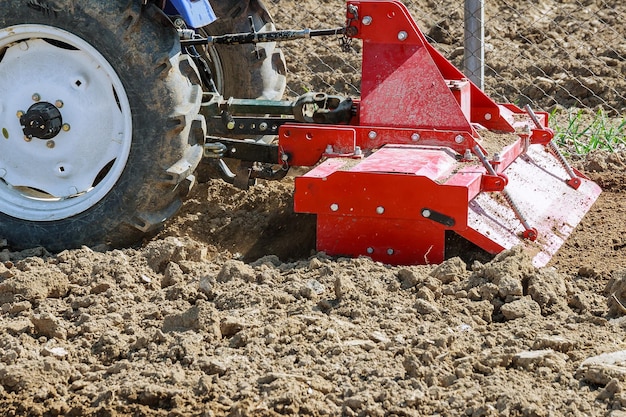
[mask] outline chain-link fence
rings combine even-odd
[[[528,104],[540,109],[549,110],[555,107],[596,109],[601,107],[608,115],[624,117],[626,112],[626,4],[623,0],[486,0],[484,7],[484,40],[482,46],[484,57],[484,81],[483,90],[498,102],[511,102],[521,106]],[[287,60],[289,72],[289,96],[295,96],[312,90],[358,97],[360,85],[360,43],[353,43],[351,52],[342,52],[338,42],[334,37],[286,43],[281,45]],[[403,0],[429,41],[460,69],[464,69],[464,21],[468,16],[464,9],[464,0]],[[341,0],[268,0],[268,6],[279,28],[328,28],[343,25],[345,18],[345,2]]]

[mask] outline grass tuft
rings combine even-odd
[[[580,109],[570,109],[568,110],[555,110],[550,114],[551,126],[555,133],[554,139],[558,146],[567,154],[574,156],[583,156],[594,150],[604,150],[612,152],[626,150],[626,118],[609,118],[601,109],[594,113]]]

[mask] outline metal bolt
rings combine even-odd
[[[372,18],[371,16],[364,16],[362,20],[362,24],[366,26],[370,25],[371,24],[373,19]]]
[[[455,142],[459,144],[463,142],[464,141],[464,137],[461,135],[457,135],[455,138]]]
[[[55,147],[55,142],[52,140],[50,140],[46,142],[46,146],[51,149]]]
[[[394,250],[391,248],[390,248],[387,250],[387,254],[391,256],[392,255],[394,254]]]
[[[334,152],[333,146],[329,144],[328,144],[325,149],[325,153],[328,154],[333,154]]]
[[[419,141],[420,137],[421,136],[417,133],[413,133],[415,134],[412,134],[411,139],[413,141]]]
[[[499,153],[495,153],[493,156],[493,161],[496,162],[500,162],[501,160],[501,155]]]
[[[263,122],[259,124],[259,130],[262,131],[263,131],[267,130],[268,126],[269,125],[265,122]]]
[[[368,254],[372,254],[374,251],[375,250],[371,247],[368,247],[366,250]]]
[[[25,114],[24,111],[20,110],[18,111],[17,111],[16,115],[19,119],[20,118]]]
[[[331,211],[335,212],[338,211],[339,207],[338,204],[334,203],[330,206]]]
[[[282,161],[287,162],[289,159],[289,155],[285,154],[284,153],[281,157]]]
[[[235,123],[234,121],[231,121],[227,122],[226,126],[228,130],[233,130],[235,127]]]
[[[68,132],[70,129],[71,128],[69,124],[68,123],[64,123],[62,126],[62,130],[66,132]]]
[[[62,108],[64,104],[62,100],[56,100],[55,102],[55,106],[58,108]]]
[[[26,136],[24,136],[24,140],[27,142],[31,142],[32,141],[32,137]]]
[[[362,151],[360,147],[356,145],[354,153],[355,156],[359,156],[362,155]]]
[[[431,216],[431,211],[427,209],[423,209],[421,215],[422,213],[423,217],[428,218]]]
[[[370,131],[368,134],[369,139],[376,139],[377,135],[378,134],[374,131]]]
[[[491,120],[492,116],[491,113],[486,113],[484,116],[485,120]]]
[[[380,215],[382,215],[383,214],[385,210],[384,207],[380,206],[379,205],[376,209],[376,213]]]
[[[407,39],[408,37],[408,35],[406,31],[400,31],[397,36],[398,40],[403,41]]]
[[[32,96],[32,100],[38,102],[41,100],[41,96],[37,93],[34,93]]]

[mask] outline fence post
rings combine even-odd
[[[484,0],[465,0],[464,9],[464,74],[475,84],[481,89],[483,89],[484,75]]]

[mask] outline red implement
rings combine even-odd
[[[568,165],[551,141],[554,133],[547,127],[547,114],[495,103],[429,44],[403,5],[395,1],[348,1],[349,35],[363,40],[362,93],[350,125],[285,124],[280,131],[280,148],[290,165],[312,166],[326,160],[303,176],[296,179],[295,211],[317,214],[317,249],[335,255],[365,255],[387,263],[400,264],[440,263],[445,257],[445,234],[449,229],[493,254],[520,244],[532,254],[535,266],[545,265],[573,230],[600,194],[600,188]]]

